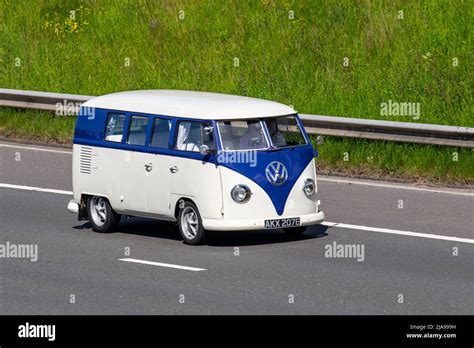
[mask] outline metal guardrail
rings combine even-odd
[[[326,135],[338,137],[344,137],[402,142],[474,148],[474,128],[403,122],[399,122],[352,118],[341,117],[300,114],[302,120],[308,133]],[[8,89],[0,89],[0,106],[55,111],[57,102],[63,105],[70,103],[78,105],[94,97],[80,95],[44,92]]]
[[[33,109],[51,111],[56,111],[56,103],[83,103],[90,99],[94,98],[96,96],[89,96],[70,94],[56,93],[33,91],[9,89],[0,89],[0,106],[19,108]]]
[[[474,148],[474,128],[442,125],[387,121],[365,119],[299,114],[308,133],[314,133],[339,137],[345,137],[414,143]]]

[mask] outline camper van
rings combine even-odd
[[[122,216],[131,217],[145,217],[175,222],[185,243],[194,245],[202,243],[208,230],[225,231],[280,229],[290,234],[302,234],[309,225],[321,223],[325,214],[320,210],[317,190],[315,158],[317,154],[296,111],[292,108],[276,102],[246,97],[213,93],[171,90],[144,90],[115,93],[94,98],[81,105],[77,119],[73,143],[73,198],[68,205],[68,210],[78,215],[79,220],[89,220],[94,230],[101,232],[110,232],[116,229]]]

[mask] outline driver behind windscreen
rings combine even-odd
[[[256,149],[261,148],[263,141],[263,135],[261,127],[259,121],[249,122],[247,129],[240,139],[239,143],[240,149]]]
[[[278,128],[277,121],[274,119],[269,119],[267,120],[266,121],[267,127],[273,144],[278,147],[282,147],[287,145],[286,141],[283,135],[279,130]]]

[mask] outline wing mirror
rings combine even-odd
[[[324,137],[322,135],[318,135],[316,139],[316,144],[318,145],[322,145],[324,142]]]
[[[204,156],[209,154],[210,152],[210,150],[208,146],[206,145],[201,145],[199,148],[199,153]]]

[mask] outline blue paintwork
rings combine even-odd
[[[256,166],[252,167],[247,163],[222,163],[221,165],[239,173],[255,182],[258,185],[268,194],[273,204],[278,215],[283,215],[285,204],[292,189],[298,179],[306,167],[313,158],[313,149],[311,145],[307,145],[273,151],[257,151],[257,157]],[[288,178],[281,186],[273,186],[266,178],[265,171],[267,165],[274,161],[280,162],[288,169]]]
[[[159,115],[149,115],[141,113],[130,112],[126,112],[118,110],[113,110],[95,109],[94,118],[91,119],[82,113],[83,109],[81,108],[77,118],[73,142],[75,144],[102,147],[124,150],[181,157],[216,163],[216,156],[212,155],[204,156],[198,153],[178,150],[172,148],[175,138],[177,119],[179,118]],[[128,137],[131,115],[149,117],[150,119],[148,123],[146,141],[147,145],[150,141],[153,117],[158,117],[172,120],[171,134],[168,144],[168,149],[147,146],[131,145],[126,143]],[[105,136],[105,125],[108,113],[118,113],[126,116],[126,120],[124,126],[124,134],[121,143],[103,140]],[[178,120],[202,121],[209,123],[209,120],[201,120],[182,118]]]
[[[184,120],[210,122],[206,120],[201,120],[135,113],[113,110],[95,109],[94,117],[88,117],[82,107],[77,119],[73,142],[75,144],[103,147],[132,151],[182,157],[221,165],[239,173],[252,180],[264,190],[270,198],[278,215],[282,215],[290,192],[303,171],[312,159],[318,155],[317,151],[312,145],[299,117],[296,119],[308,144],[295,147],[280,149],[276,151],[257,151],[257,157],[256,166],[252,167],[247,163],[218,163],[218,157],[213,154],[205,156],[198,153],[172,149],[177,133],[177,120]],[[170,136],[167,149],[144,146],[130,145],[126,143],[128,136],[131,115],[149,117],[146,139],[146,145],[150,140],[154,116],[172,120]],[[105,125],[107,116],[110,112],[122,114],[126,116],[124,135],[121,143],[107,141],[103,140],[105,135]],[[281,186],[274,186],[268,181],[265,175],[265,168],[273,161],[281,162],[288,169],[288,178]],[[218,132],[214,132],[217,144],[220,150],[220,141]],[[214,129],[218,129],[215,121],[213,121]]]

